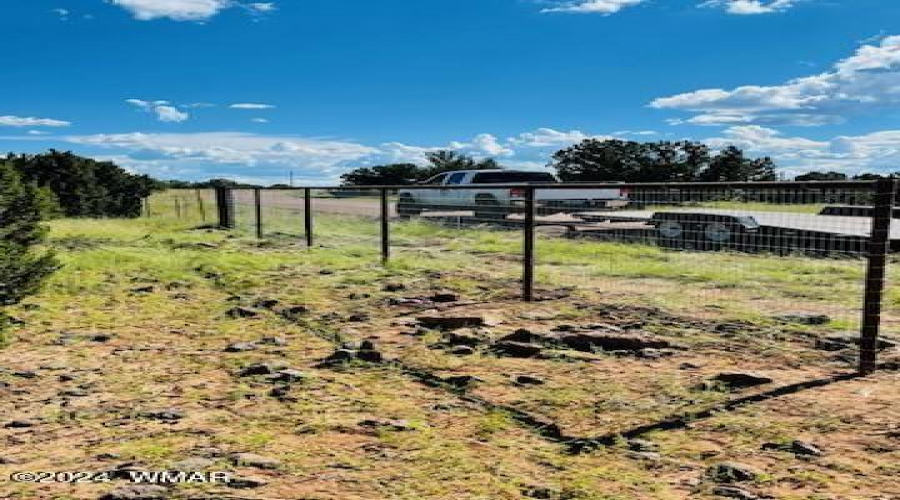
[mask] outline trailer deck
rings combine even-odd
[[[721,250],[726,249],[748,252],[768,252],[787,254],[798,252],[820,255],[863,255],[867,252],[872,223],[871,217],[828,215],[750,210],[674,207],[660,210],[633,210],[602,212],[586,212],[571,214],[582,220],[585,224],[569,226],[569,237],[584,237],[616,241],[653,243],[668,248],[699,250]],[[900,224],[893,226],[890,236],[890,252],[900,252]],[[741,223],[749,217],[756,223],[747,228]]]
[[[790,230],[807,231],[832,234],[842,236],[869,237],[871,230],[871,217],[837,216],[780,212],[694,208],[675,208],[662,210],[638,210],[607,212],[587,212],[575,214],[587,222],[649,222],[655,213],[663,212],[668,213],[699,213],[741,217],[751,216],[762,226],[774,227]],[[891,240],[900,240],[900,225],[894,225],[891,232]]]

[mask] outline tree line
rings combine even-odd
[[[133,174],[110,162],[91,159],[68,152],[51,150],[41,154],[9,154],[4,158],[0,158],[0,162],[15,171],[24,183],[35,186],[54,208],[51,212],[68,217],[138,217],[141,213],[142,199],[162,187],[160,182],[145,175]]]
[[[587,139],[556,152],[547,165],[562,181],[571,182],[749,182],[782,180],[778,173],[775,161],[769,157],[750,157],[740,148],[731,145],[719,151],[698,141],[669,141],[643,142],[612,139]],[[479,169],[497,169],[504,168],[494,159],[477,159],[452,151],[438,151],[427,154],[425,165],[401,163],[358,168],[341,175],[342,184],[346,186],[379,185],[407,185],[419,182],[445,171]],[[887,177],[900,179],[900,172],[889,174],[864,173],[852,176],[838,172],[814,172],[797,175],[795,181],[873,180]]]
[[[834,181],[857,180],[876,180],[886,178],[900,178],[900,172],[896,172],[889,174],[883,174],[866,173],[850,176],[844,173],[831,171],[825,172],[815,172],[815,171],[799,175],[795,177],[795,181]]]
[[[556,152],[548,165],[562,181],[574,182],[721,182],[778,180],[775,162],[770,157],[750,158],[740,149],[732,146],[717,152],[705,144],[689,141],[638,142],[634,141],[587,139],[582,142]],[[427,155],[426,164],[422,166],[409,163],[392,164],[355,169],[343,175],[341,179],[344,185],[403,185],[412,184],[446,171],[493,168],[502,168],[495,159],[478,160],[452,151],[437,151]]]

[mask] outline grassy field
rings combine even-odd
[[[447,228],[421,222],[395,224],[395,257],[387,268],[380,267],[375,221],[326,215],[317,218],[318,248],[305,249],[299,235],[285,229],[260,242],[245,233],[198,228],[199,214],[161,212],[142,220],[68,220],[53,222],[52,241],[65,265],[43,293],[13,313],[24,322],[0,353],[1,435],[0,478],[16,471],[100,471],[126,466],[150,470],[182,468],[230,471],[253,486],[240,489],[219,484],[178,485],[166,490],[167,499],[654,499],[721,498],[721,485],[707,476],[709,466],[735,461],[756,469],[755,478],[734,485],[753,494],[788,500],[895,498],[900,452],[900,382],[896,372],[840,381],[771,398],[764,395],[783,387],[852,372],[855,352],[817,350],[815,339],[857,329],[863,260],[786,258],[720,253],[669,252],[655,247],[540,238],[539,303],[518,301],[520,240],[515,232]],[[535,358],[497,357],[489,343],[519,329],[541,332],[579,327],[624,329],[677,345],[658,356],[551,348]],[[31,484],[0,481],[0,499],[93,499],[124,484]],[[482,317],[487,326],[455,332],[479,339],[465,357],[444,346],[452,334],[422,327],[415,318],[438,315]],[[388,362],[321,365],[342,343],[371,340]],[[680,418],[681,425],[651,429],[637,440],[613,439],[588,452],[574,453],[572,441],[628,433],[632,428]],[[767,376],[773,382],[739,391],[708,382],[719,373],[737,371]],[[295,369],[290,381],[278,383],[240,372],[258,362]],[[796,312],[828,314],[832,321],[819,327],[785,323],[772,316]],[[762,447],[797,440],[815,443],[825,454],[814,458]],[[895,330],[900,293],[889,290],[887,331]],[[439,292],[456,294],[455,301],[433,304],[426,299]],[[728,401],[761,394],[758,402],[730,409]],[[224,352],[236,342],[255,343],[252,351]],[[270,460],[241,462],[237,453],[254,453]],[[178,418],[159,420],[159,410],[173,410]],[[475,376],[466,386],[451,377]],[[228,314],[238,306],[253,314]],[[521,383],[522,375],[542,383]]]

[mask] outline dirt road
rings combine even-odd
[[[312,203],[314,212],[348,215],[380,217],[380,200],[375,197],[347,198],[313,198]],[[276,191],[263,191],[262,196],[263,206],[301,211],[305,208],[302,192]],[[558,222],[565,224],[584,224],[584,221],[567,214],[536,218],[539,222],[548,223]],[[426,212],[423,217],[441,218],[452,217],[470,217],[474,215],[471,211],[450,211],[446,212]],[[248,190],[235,190],[235,201],[240,204],[250,205],[254,203],[253,192]],[[391,201],[389,207],[391,217],[397,217],[396,201]],[[517,219],[515,215],[510,219]]]
[[[312,203],[314,212],[320,212],[340,214],[377,217],[380,213],[380,200],[374,197],[360,197],[356,198],[313,198]],[[299,210],[304,210],[304,200],[302,191],[262,191],[262,200],[264,207],[270,207]],[[235,201],[240,204],[254,204],[253,191],[244,190],[235,190]],[[391,216],[396,216],[396,203],[391,202],[390,207]]]

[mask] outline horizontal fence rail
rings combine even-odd
[[[527,301],[540,300],[541,262],[556,259],[552,249],[567,241],[653,247],[663,252],[714,253],[735,256],[722,261],[733,267],[726,270],[750,283],[757,281],[754,267],[778,258],[843,259],[845,272],[860,276],[857,290],[846,290],[847,295],[860,294],[856,305],[839,309],[849,325],[859,321],[859,372],[868,373],[876,369],[889,254],[900,251],[900,234],[892,219],[899,216],[896,180],[871,181],[745,182],[717,183],[532,183],[457,185],[319,186],[216,190],[213,200],[221,229],[245,229],[259,238],[287,236],[312,249],[320,241],[327,244],[324,234],[341,236],[341,245],[356,242],[376,248],[383,264],[389,265],[395,254],[416,246],[402,243],[404,223],[430,224],[463,232],[476,229],[498,231],[506,238],[520,234],[516,258],[521,298]],[[615,265],[623,259],[598,250],[591,266]],[[188,196],[177,196],[173,206],[179,214],[186,213]],[[577,247],[590,259],[592,247]],[[145,204],[148,213],[159,208]]]

